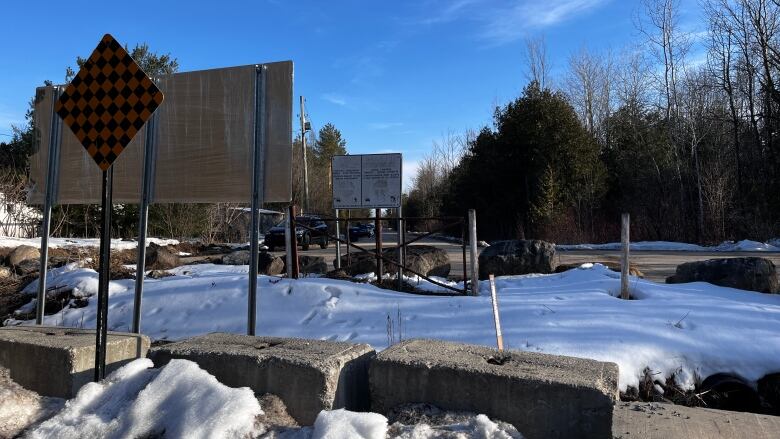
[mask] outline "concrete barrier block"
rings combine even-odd
[[[444,409],[480,413],[511,423],[527,438],[611,438],[613,406],[618,397],[618,368],[616,364],[576,358],[517,351],[500,351],[486,347],[431,340],[406,340],[379,353],[369,369],[372,410],[387,415],[393,408],[406,403],[429,403]]]
[[[94,379],[95,346],[95,330],[39,326],[0,327],[0,366],[9,369],[10,377],[24,387],[42,395],[65,398],[72,398],[83,385]],[[106,370],[108,374],[135,359],[145,357],[150,345],[149,337],[136,334],[109,332],[107,337]]]
[[[260,337],[221,333],[213,333],[154,348],[150,355],[156,366],[162,366],[172,359],[181,358],[193,361],[226,385],[234,387],[248,387],[258,394],[271,393],[280,397],[284,402],[291,416],[302,425],[312,425],[321,410],[344,408],[356,411],[366,410],[370,403],[368,392],[368,365],[377,353],[368,345],[292,338]]]

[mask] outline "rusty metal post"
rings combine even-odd
[[[399,206],[397,210],[398,215],[397,232],[397,240],[398,250],[396,255],[398,264],[397,265],[397,272],[398,290],[402,292],[403,284],[403,270],[402,255],[404,251],[404,246],[403,244],[405,239],[403,231],[402,208]]]
[[[479,266],[477,246],[477,238],[476,213],[474,209],[468,209],[469,231],[470,256],[471,262],[471,294],[475,296],[479,295]]]
[[[465,218],[461,225],[462,253],[463,271],[463,280],[464,286],[463,291],[464,295],[468,295],[468,290],[467,283],[468,285],[467,264],[467,256],[466,258],[467,250],[466,220],[465,222]]]
[[[382,252],[382,232],[381,213],[381,209],[376,209],[375,216],[375,231],[376,253],[376,272],[377,280],[381,283],[383,276],[383,262],[381,258]]]
[[[290,237],[291,246],[290,250],[291,256],[291,261],[292,265],[290,268],[291,278],[298,279],[299,275],[299,264],[297,248],[296,221],[296,206],[289,206],[290,229],[289,231],[291,238]]]
[[[340,214],[339,209],[335,209],[335,214],[336,218],[335,225],[335,234],[337,239],[336,242],[336,259],[334,265],[334,269],[341,269],[341,243],[340,238],[341,240],[340,229]]]

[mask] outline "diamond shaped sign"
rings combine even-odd
[[[108,169],[150,117],[163,100],[163,94],[126,51],[110,34],[106,34],[55,104],[55,111],[75,134],[77,138],[97,164],[104,172]]]

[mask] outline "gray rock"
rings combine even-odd
[[[767,293],[780,293],[780,284],[774,264],[769,259],[755,257],[713,259],[702,261],[697,261],[685,263],[678,266],[674,275],[667,278],[666,282],[672,284],[694,282],[707,282],[720,286]]]
[[[369,273],[376,271],[376,262],[374,254],[369,254],[361,252],[353,252],[348,258],[346,254],[342,255],[341,260],[341,265],[342,269],[352,276],[360,274]],[[335,258],[334,260],[334,266],[335,264]]]
[[[258,256],[258,274],[271,275],[271,276],[280,275],[285,272],[285,261],[282,257],[274,256],[266,252],[260,252]],[[247,250],[247,258],[249,257],[249,253]]]
[[[261,251],[258,255],[258,274],[271,275],[279,275],[285,272],[285,266],[284,259],[280,257],[274,256],[267,252]],[[223,256],[221,260],[222,264],[229,265],[250,265],[250,250],[237,250]]]
[[[426,245],[411,245],[406,248],[406,267],[426,276],[431,276],[448,277],[451,268],[449,258],[446,252],[438,247]],[[376,269],[376,259],[374,254],[368,254],[361,252],[351,254],[351,264],[347,265],[347,259],[346,255],[342,255],[341,260],[341,267],[350,274],[354,275],[374,272]],[[388,259],[393,261],[398,260],[398,254],[397,249],[393,248],[383,249],[383,256]],[[384,269],[386,273],[393,274],[397,272],[397,265],[384,262]]]
[[[328,266],[325,261],[324,257],[303,255],[299,255],[299,272],[307,274],[324,274],[328,272]]]
[[[445,278],[449,275],[451,267],[448,255],[443,249],[434,246],[426,245],[411,245],[406,248],[406,262],[405,266],[409,269],[428,276],[436,276]],[[397,266],[392,264],[385,263],[387,273],[394,274],[397,272]],[[398,251],[391,251],[384,255],[392,260],[398,260]]]
[[[156,279],[160,279],[162,278],[174,276],[174,274],[168,271],[162,270],[153,270],[147,275],[149,278]]]
[[[486,279],[490,273],[496,276],[509,275],[518,275],[534,273],[550,274],[556,269],[555,256],[555,248],[554,244],[539,240],[507,240],[495,242],[481,252],[478,259],[479,263],[479,279]]]
[[[40,260],[28,259],[20,262],[14,266],[17,274],[21,276],[24,276],[39,272],[40,268]]]
[[[40,260],[40,252],[38,248],[26,245],[22,245],[15,248],[8,256],[8,260],[9,264],[13,266],[19,266],[22,262],[30,260]]]
[[[250,252],[247,250],[237,250],[222,256],[222,263],[226,265],[248,265],[250,258]]]
[[[155,270],[166,270],[174,268],[181,265],[181,262],[178,254],[173,252],[166,247],[157,245],[151,242],[147,249],[145,263],[145,264],[148,269]]]

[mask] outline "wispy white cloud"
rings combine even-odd
[[[373,130],[385,130],[387,129],[400,127],[404,125],[403,123],[399,122],[377,122],[375,123],[370,123],[369,122],[368,127]]]
[[[416,24],[430,25],[447,23],[459,20],[470,20],[478,23],[477,37],[492,44],[503,44],[518,40],[524,36],[530,31],[537,30],[556,25],[586,13],[610,1],[606,0],[521,0],[497,3],[493,1],[485,0],[459,0],[450,3],[445,7],[436,9],[431,3],[426,9],[434,11],[422,19],[416,21]]]
[[[555,25],[589,12],[611,0],[548,0],[546,1],[523,1],[507,8],[499,8],[495,9],[485,16],[486,23],[480,36],[484,39],[497,44],[507,43],[520,39],[530,30],[541,29]]]
[[[441,7],[443,2],[431,2],[426,5],[426,9],[431,11],[430,15],[419,20],[418,23],[428,25],[450,22],[460,18],[462,13],[471,6],[481,2],[481,0],[458,0],[447,3],[445,7]]]
[[[347,102],[344,96],[334,93],[325,93],[321,95],[322,99],[333,104],[341,106],[346,106]]]

